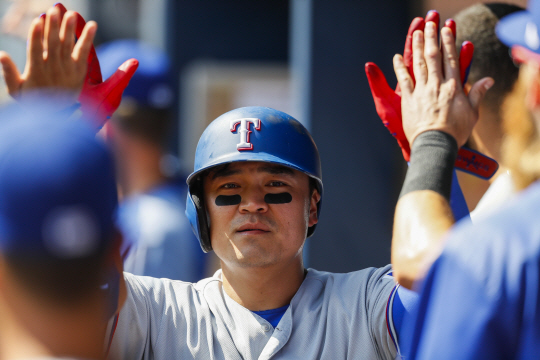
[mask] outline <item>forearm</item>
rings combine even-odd
[[[394,221],[392,245],[392,261],[395,279],[403,286],[411,289],[415,281],[424,277],[426,271],[440,253],[443,243],[444,235],[454,223],[454,218],[447,200],[442,195],[430,190],[422,190],[409,193],[401,198],[397,203]]]
[[[457,145],[452,137],[442,132],[432,131],[420,135],[413,145],[411,156],[411,163],[403,187],[401,196],[396,207],[392,245],[392,262],[396,279],[403,286],[411,288],[414,282],[424,276],[424,272],[440,253],[444,235],[454,222],[454,218],[449,203],[453,166],[457,152]]]

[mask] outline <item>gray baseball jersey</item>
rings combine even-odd
[[[371,268],[345,274],[328,273],[309,269],[304,280],[275,330],[270,323],[232,300],[223,290],[220,270],[211,278],[204,279],[195,284],[165,279],[158,279],[125,274],[128,291],[127,300],[119,315],[117,326],[113,339],[110,354],[114,359],[202,359],[207,360],[236,359],[251,360],[260,359],[394,359],[397,352],[388,328],[386,318],[387,305],[395,287],[394,279],[387,275],[392,268],[388,266],[379,269]]]

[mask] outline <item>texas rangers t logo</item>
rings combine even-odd
[[[253,150],[253,145],[250,141],[250,133],[253,133],[250,129],[250,124],[253,124],[255,126],[254,130],[261,130],[261,120],[257,118],[242,118],[240,119],[232,120],[231,122],[230,129],[232,133],[236,132],[238,124],[240,124],[240,129],[237,131],[240,135],[240,143],[237,144],[237,150],[241,151],[246,150]]]

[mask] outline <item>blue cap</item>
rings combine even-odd
[[[0,110],[0,251],[4,252],[62,259],[74,259],[101,253],[113,241],[114,217],[117,205],[117,197],[113,159],[105,144],[95,137],[95,132],[84,122],[64,119],[65,117],[45,111],[39,113],[16,107],[11,107]]]
[[[500,40],[506,45],[510,47],[515,46],[520,46],[539,55],[540,53],[540,35],[539,31],[540,27],[540,0],[530,0],[528,4],[528,10],[516,12],[502,18],[496,26],[496,33]]]
[[[122,63],[131,58],[136,58],[139,62],[139,67],[131,79],[123,94],[123,98],[130,98],[140,105],[161,109],[165,109],[170,108],[175,100],[175,96],[171,80],[170,65],[170,61],[166,53],[150,45],[137,40],[129,39],[124,39],[110,42],[103,44],[96,49],[102,72],[103,79],[109,78],[117,69]]]

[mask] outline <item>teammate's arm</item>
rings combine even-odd
[[[413,33],[413,69],[416,82],[415,85],[400,55],[394,56],[394,67],[399,84],[402,90],[402,110],[404,131],[412,147],[410,165],[400,199],[396,207],[394,223],[392,247],[392,261],[395,278],[403,286],[411,289],[414,281],[423,277],[424,272],[438,255],[442,247],[444,235],[454,222],[449,203],[449,199],[453,164],[457,155],[457,149],[466,142],[478,117],[478,106],[486,91],[494,82],[488,77],[478,81],[471,89],[468,96],[463,92],[461,85],[459,63],[451,30],[444,27],[441,32],[442,46],[442,55],[438,45],[437,30],[433,22],[427,22],[424,32],[418,30]]]
[[[73,11],[68,12],[61,18],[58,7],[49,8],[46,16],[41,16],[32,22],[29,32],[27,52],[27,60],[24,72],[21,74],[14,63],[6,52],[0,52],[0,59],[9,95],[21,101],[25,94],[32,90],[43,89],[60,91],[65,98],[67,106],[75,103],[82,88],[87,71],[87,60],[98,25],[94,22],[88,22],[84,28],[81,35],[75,44],[76,15]]]

